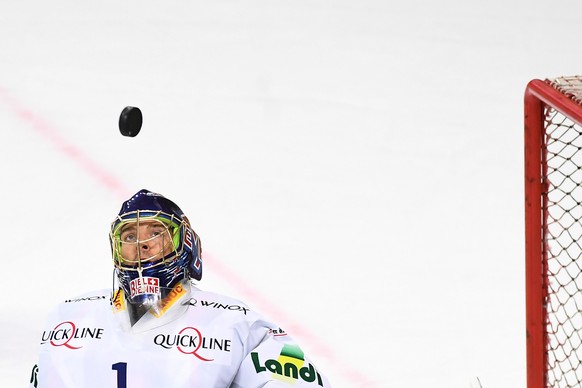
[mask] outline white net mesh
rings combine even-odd
[[[563,114],[547,105],[544,110],[545,118],[544,152],[546,160],[543,179],[547,188],[543,201],[544,227],[543,231],[545,251],[547,255],[546,269],[548,274],[546,307],[547,317],[546,327],[548,335],[547,347],[548,361],[547,387],[582,387],[582,220],[582,128]],[[582,77],[562,77],[557,79],[547,81],[564,95],[577,102],[582,103]]]

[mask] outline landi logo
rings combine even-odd
[[[208,358],[208,354],[214,351],[231,352],[231,340],[225,339],[220,339],[203,336],[197,328],[191,327],[185,327],[176,334],[159,334],[154,337],[153,343],[166,349],[171,349],[175,348],[181,353],[194,356],[203,361],[213,361],[213,358]]]
[[[303,351],[298,346],[294,345],[285,344],[277,360],[272,359],[268,359],[261,363],[258,352],[252,352],[251,356],[256,372],[260,373],[268,371],[272,373],[274,378],[293,384],[296,380],[300,379],[309,383],[317,381],[318,385],[323,387],[323,382],[322,378],[313,365],[309,363],[305,363]]]
[[[77,327],[72,321],[65,321],[58,324],[53,330],[45,331],[43,332],[42,337],[41,344],[50,343],[50,345],[57,347],[64,346],[67,348],[75,350],[83,347],[78,345],[84,342],[83,339],[102,339],[104,328]]]

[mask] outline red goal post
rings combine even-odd
[[[525,183],[526,319],[527,369],[527,388],[566,387],[582,387],[582,75],[543,80],[532,80],[527,85],[524,99]]]

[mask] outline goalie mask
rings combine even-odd
[[[189,291],[190,278],[200,280],[202,276],[201,245],[198,237],[191,227],[187,218],[175,203],[159,194],[145,190],[141,190],[123,204],[119,213],[111,225],[110,238],[116,277],[128,303],[128,308],[132,325],[148,311],[155,315],[161,315],[174,303],[168,300],[185,291]]]

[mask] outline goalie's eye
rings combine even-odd
[[[137,240],[137,235],[133,232],[125,232],[121,234],[120,239],[123,242],[129,243],[138,241]]]

